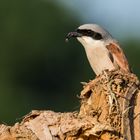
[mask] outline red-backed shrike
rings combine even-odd
[[[107,69],[109,70],[113,70],[119,68],[124,71],[126,72],[130,72],[129,65],[127,60],[122,49],[120,47],[116,40],[104,29],[98,25],[96,24],[84,24],[77,28],[78,29],[74,32],[69,32],[66,38],[67,40],[73,37],[77,38],[80,43],[84,46],[86,53],[88,59],[91,66],[93,70],[96,74],[97,75],[101,74],[102,72],[103,71]]]

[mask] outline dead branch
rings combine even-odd
[[[0,125],[0,140],[138,140],[140,137],[140,100],[139,81],[135,74],[129,73],[125,73],[121,71],[117,70],[118,71],[105,71],[99,76],[98,76],[93,80],[88,83],[84,83],[82,92],[80,96],[81,104],[80,110],[75,112],[65,113],[58,113],[51,111],[33,111],[24,117],[22,121],[17,123],[13,126],[7,126],[3,124]]]

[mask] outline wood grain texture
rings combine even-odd
[[[12,126],[7,126],[3,124],[0,125],[0,140],[138,140],[140,137],[140,102],[139,104],[140,98],[139,81],[135,74],[123,72],[119,70],[115,71],[105,71],[99,76],[98,76],[93,80],[88,83],[84,83],[83,88],[80,95],[81,105],[79,111],[63,113],[51,111],[43,111],[35,110],[23,117],[22,121],[17,123]]]

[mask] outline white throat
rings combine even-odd
[[[101,74],[103,70],[107,69],[110,70],[114,69],[114,66],[112,62],[109,57],[109,52],[106,47],[105,41],[103,40],[94,40],[93,38],[85,36],[81,37],[77,37],[78,41],[84,46],[87,56],[87,57],[92,68],[96,74],[97,75]]]
[[[89,47],[93,48],[100,47],[98,46],[103,47],[104,47],[105,43],[104,45],[104,41],[98,40],[96,40],[90,37],[84,36],[83,37],[79,37],[77,38],[79,42],[83,45],[85,49],[89,48]]]

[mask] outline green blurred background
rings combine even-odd
[[[20,121],[21,117],[33,110],[37,109],[44,110],[51,110],[64,112],[65,111],[73,111],[79,109],[79,101],[77,96],[82,88],[81,81],[87,81],[95,76],[90,67],[86,58],[84,50],[76,40],[72,40],[68,43],[65,43],[65,37],[68,32],[77,28],[80,24],[87,23],[97,23],[108,29],[119,41],[122,45],[133,71],[139,76],[140,76],[139,70],[140,64],[139,62],[140,58],[139,54],[140,50],[139,46],[140,42],[139,32],[140,18],[137,13],[140,11],[136,11],[134,6],[131,8],[127,7],[132,4],[125,5],[126,0],[122,4],[121,0],[117,1],[118,6],[109,0],[105,2],[98,0],[85,2],[85,0],[73,0],[69,1],[63,0],[1,0],[0,3],[0,119],[1,123],[12,124],[16,122],[17,120]],[[117,8],[112,9],[114,4]],[[135,3],[136,7],[140,3]]]

